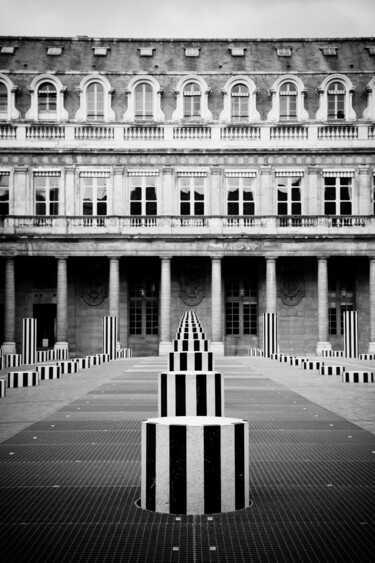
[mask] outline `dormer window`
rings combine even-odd
[[[256,108],[256,98],[257,90],[255,84],[249,77],[240,75],[229,79],[222,90],[222,94],[224,95],[224,108],[220,115],[220,121],[229,123],[250,122],[259,121],[260,115]]]
[[[8,111],[8,91],[7,87],[4,83],[0,82],[0,117],[4,117],[6,118]]]
[[[280,121],[297,120],[297,90],[296,85],[290,82],[286,82],[281,85],[279,92],[280,100],[279,102],[280,106]]]
[[[188,57],[199,57],[200,51],[200,49],[198,48],[185,48],[185,56]]]
[[[0,120],[7,120],[18,119],[20,115],[19,111],[15,107],[15,96],[16,88],[11,81],[8,76],[0,74]]]
[[[62,53],[62,47],[48,47],[47,51],[47,55],[52,56],[60,56]]]
[[[57,112],[57,93],[56,89],[54,85],[48,82],[44,82],[39,86],[37,94],[38,100],[38,118],[41,120],[56,120]]]
[[[289,48],[278,48],[277,51],[277,55],[280,57],[290,57],[291,55],[291,49]]]
[[[231,113],[233,122],[243,121],[247,121],[249,116],[249,91],[247,86],[243,84],[236,84],[231,91]]]
[[[195,83],[190,83],[185,86],[183,93],[184,101],[184,119],[196,119],[201,117],[201,91],[199,85]]]
[[[340,82],[333,82],[329,87],[327,94],[328,96],[328,106],[327,110],[328,114],[328,119],[345,119],[345,86]]]
[[[337,56],[337,47],[322,47],[321,50],[324,56]]]
[[[15,53],[15,47],[13,46],[2,46],[1,49],[1,54],[7,54],[11,55]]]
[[[114,121],[115,117],[115,114],[111,107],[111,98],[113,91],[108,80],[104,76],[92,75],[83,79],[78,90],[80,97],[80,107],[76,114],[76,121],[88,121],[101,122]]]
[[[93,47],[93,54],[96,56],[106,56],[109,49],[108,47]]]
[[[158,82],[153,76],[135,76],[130,82],[128,87],[125,92],[128,96],[128,107],[124,115],[124,120],[128,122],[139,121],[164,121],[164,114],[161,109],[161,97],[162,91]]]
[[[235,57],[241,57],[245,55],[245,52],[246,48],[242,47],[233,47],[229,48],[230,51],[232,56]]]
[[[143,57],[152,57],[153,55],[154,48],[150,47],[141,47],[143,48],[139,48],[139,55]]]
[[[146,83],[141,83],[136,86],[135,91],[135,120],[153,120],[153,90],[150,84]]]

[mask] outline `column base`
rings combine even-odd
[[[222,342],[211,342],[210,345],[210,349],[213,354],[219,356],[224,356],[224,343]]]
[[[371,354],[375,354],[375,342],[369,342],[368,353]]]
[[[173,346],[172,342],[168,342],[166,341],[164,342],[160,342],[159,345],[159,356],[165,356],[169,354],[171,352],[173,352]]]
[[[316,354],[317,356],[321,356],[323,351],[331,351],[332,349],[331,343],[329,342],[319,342],[317,343]]]
[[[12,354],[16,354],[16,343],[12,342],[4,342],[1,346],[2,355]]]

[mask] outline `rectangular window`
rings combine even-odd
[[[35,214],[44,216],[57,215],[59,214],[59,195],[60,175],[34,175],[35,205]]]
[[[258,325],[257,318],[258,314],[257,293],[257,289],[256,282],[248,278],[243,278],[239,276],[230,278],[226,281],[225,288],[225,318],[226,334],[235,336],[252,335],[256,335],[258,331]]]
[[[81,178],[82,204],[82,215],[101,216],[107,215],[107,189],[108,177],[94,176],[85,176]]]
[[[227,215],[255,215],[255,203],[254,199],[255,181],[255,177],[226,177],[227,199]]]
[[[341,176],[329,177],[324,177],[324,211],[325,215],[352,215],[352,177]]]
[[[204,196],[205,178],[200,176],[195,177],[180,177],[179,181],[180,189],[180,215],[200,216],[204,215]]]
[[[277,215],[301,215],[302,211],[301,196],[301,177],[277,177]]]
[[[158,323],[159,314],[158,293],[157,283],[152,280],[134,279],[129,282],[129,335],[157,335],[159,330]]]
[[[344,324],[343,315],[345,311],[353,311],[355,303],[354,292],[354,280],[348,277],[347,278],[335,279],[329,281],[329,307],[328,311],[329,317],[329,335],[343,335],[344,331]]]
[[[137,176],[130,178],[130,214],[133,216],[153,216],[157,215],[157,199],[156,176]]]
[[[9,187],[10,179],[10,175],[8,172],[0,171],[0,215],[9,215],[10,192]]]

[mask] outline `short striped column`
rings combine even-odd
[[[142,424],[142,461],[141,504],[142,508],[153,511],[172,514],[208,514],[226,512],[242,509],[249,505],[249,461],[248,422],[243,420],[217,417],[167,417],[146,420]]]
[[[0,398],[6,397],[7,381],[3,376],[1,379],[0,377]]]
[[[79,370],[83,369],[87,369],[90,368],[90,357],[86,357],[84,358],[76,358],[73,360],[77,365]]]
[[[77,373],[78,371],[78,367],[77,363],[72,360],[68,360],[66,361],[61,361],[56,365],[59,365],[61,369],[61,374]]]
[[[344,311],[344,353],[345,357],[352,358],[358,358],[358,313],[355,311]]]
[[[113,316],[107,316],[103,318],[103,353],[109,356],[110,359],[115,359],[117,350],[117,317]]]
[[[346,383],[374,383],[374,374],[373,372],[363,371],[345,371],[342,375],[342,381]]]
[[[359,359],[369,361],[369,360],[371,361],[375,360],[375,354],[359,354]]]
[[[55,348],[53,356],[53,358],[51,357],[50,359],[54,359],[63,361],[64,360],[68,360],[69,358],[69,349],[67,348]]]
[[[278,346],[277,320],[277,313],[263,313],[263,343],[264,357],[270,358],[272,354],[276,354]]]
[[[328,376],[337,375],[341,375],[345,371],[345,367],[344,366],[330,365],[325,365],[323,364],[320,369],[320,374],[323,375],[330,375]]]
[[[36,352],[37,330],[37,320],[33,318],[24,318],[23,321],[22,344],[22,360],[23,364],[28,365],[36,363]]]
[[[8,379],[7,383],[9,388],[16,388],[38,386],[39,384],[39,377],[37,371],[22,371],[18,372],[8,372]]]
[[[221,373],[217,373],[211,372],[186,373],[168,372],[159,374],[158,385],[158,416],[162,417],[179,416],[224,416],[224,380]]]
[[[6,354],[4,357],[4,368],[9,367],[18,367],[22,365],[22,355],[20,354]]]
[[[42,380],[46,380],[61,379],[61,366],[57,365],[44,365],[42,366],[37,366],[36,369],[39,375],[39,379],[42,381]]]
[[[36,354],[36,361],[37,363],[41,363],[49,361],[49,351],[37,351]]]
[[[320,370],[323,365],[324,367],[324,362],[319,361],[315,360],[306,360],[308,361],[304,361],[302,364],[303,369],[308,370]]]

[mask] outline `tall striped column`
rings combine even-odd
[[[328,340],[328,259],[325,257],[319,257],[318,260],[318,342],[316,351],[317,355],[322,355],[322,353],[331,350],[331,345]]]
[[[167,257],[163,257],[161,260],[161,277],[160,300],[160,332],[159,355],[165,355],[171,351],[171,331],[170,327],[171,317],[171,258]]]
[[[22,362],[27,365],[36,363],[36,353],[37,331],[37,320],[33,318],[23,318],[22,344]]]
[[[4,341],[2,344],[1,348],[3,355],[12,354],[16,354],[15,333],[16,300],[15,299],[15,259],[12,257],[7,257],[5,263],[4,310]]]
[[[344,356],[350,358],[358,358],[358,313],[355,311],[344,311]]]
[[[119,316],[120,308],[119,304],[120,302],[120,286],[119,263],[119,258],[110,258],[109,263],[109,317],[116,317],[118,320],[117,325],[116,342],[119,341],[119,334],[120,314]]]
[[[245,508],[249,502],[248,422],[238,419],[215,417],[167,417],[146,420],[142,424],[142,464],[141,505],[143,509],[172,514],[207,514],[233,511]]]
[[[369,309],[370,321],[369,332],[370,334],[368,352],[370,354],[375,354],[375,258],[371,257],[369,261]]]
[[[212,331],[211,348],[214,353],[218,355],[224,355],[224,346],[222,332],[222,257],[211,257],[211,315]]]
[[[263,313],[263,345],[264,357],[269,358],[271,357],[271,354],[277,354],[278,344],[277,317],[277,313]]]
[[[109,355],[110,359],[116,359],[117,341],[117,317],[113,316],[103,317],[103,353]]]
[[[57,258],[57,306],[56,329],[56,336],[57,340],[54,347],[57,350],[68,350],[67,326],[68,312],[68,295],[67,272],[67,257]]]

